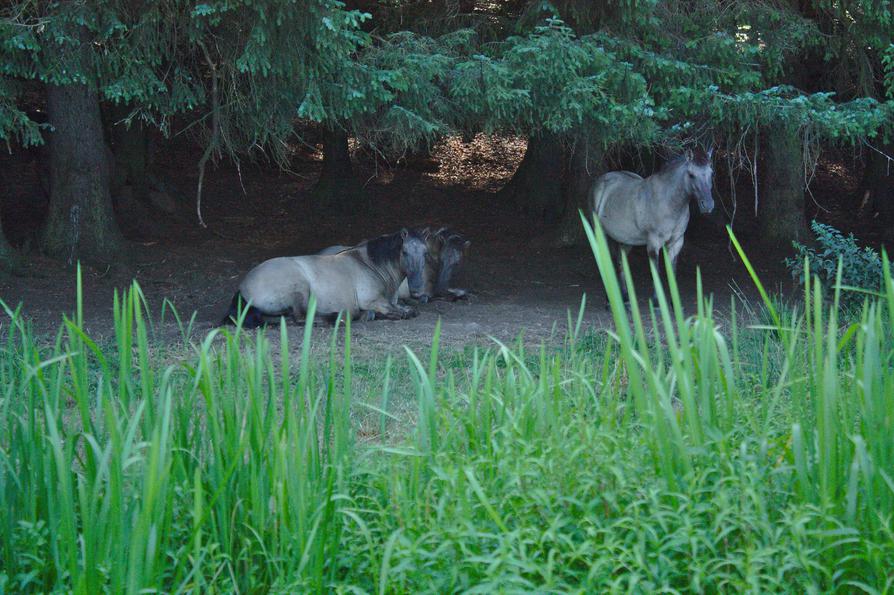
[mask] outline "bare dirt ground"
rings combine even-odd
[[[363,352],[392,352],[404,344],[426,346],[440,317],[444,342],[455,345],[490,342],[488,337],[511,341],[521,333],[530,341],[561,340],[569,310],[576,314],[583,294],[587,294],[586,325],[597,328],[610,324],[592,254],[585,248],[557,248],[553,228],[520,217],[513,206],[499,199],[495,192],[512,174],[524,151],[523,142],[492,141],[480,136],[468,145],[453,140],[434,152],[442,166],[431,173],[403,169],[378,172],[366,165],[358,168],[370,206],[360,215],[348,215],[311,208],[309,193],[321,165],[315,158],[296,159],[292,174],[243,162],[240,174],[235,167],[224,165],[206,172],[203,210],[208,229],[197,226],[192,202],[197,176],[194,155],[186,150],[170,150],[158,156],[156,167],[182,198],[181,212],[175,219],[159,216],[157,221],[132,221],[122,212],[129,248],[108,267],[89,267],[84,270],[86,327],[99,339],[112,337],[112,293],[137,279],[156,315],[167,298],[186,318],[195,311],[198,332],[207,332],[222,317],[242,275],[260,261],[274,256],[312,253],[334,243],[350,244],[406,226],[448,225],[473,240],[471,257],[454,285],[470,289],[470,299],[453,303],[435,302],[419,307],[420,315],[410,321],[377,321],[354,325],[355,346]],[[0,278],[0,297],[9,305],[21,304],[38,333],[54,333],[63,314],[72,312],[75,305],[75,273],[63,263],[45,258],[31,249],[46,200],[36,196],[38,167],[24,158],[12,164],[7,155],[0,170],[14,172],[2,211],[8,235],[26,250],[26,260],[15,275]],[[677,274],[689,308],[694,302],[696,267],[700,268],[705,292],[713,294],[720,310],[726,308],[734,291],[754,296],[744,268],[732,255],[722,236],[696,237],[689,233]],[[753,240],[744,242],[767,286],[785,291],[792,287],[777,254],[769,253]],[[639,253],[632,262],[645,293],[645,256]],[[156,327],[163,337],[178,337],[176,327],[171,323]],[[303,330],[292,324],[289,331],[297,342]],[[722,196],[725,188],[716,182],[716,192]]]

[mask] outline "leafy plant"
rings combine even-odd
[[[835,287],[839,261],[841,261],[841,276],[840,283],[842,287],[875,291],[879,289],[883,276],[883,266],[881,256],[870,247],[860,247],[852,233],[845,237],[840,231],[830,225],[820,223],[814,220],[810,224],[819,246],[819,249],[810,248],[797,242],[792,242],[796,252],[796,257],[785,259],[785,263],[794,278],[803,284],[805,276],[805,261],[810,271],[819,275],[827,288]],[[849,292],[842,295],[845,300],[862,300],[862,295],[858,292]]]
[[[243,592],[247,593],[586,592],[890,592],[894,562],[894,452],[889,438],[894,430],[894,280],[884,268],[884,294],[863,305],[859,321],[842,328],[837,300],[824,305],[814,275],[805,278],[803,306],[786,310],[770,298],[734,237],[733,242],[764,301],[761,325],[733,303],[720,319],[698,281],[694,308],[686,310],[668,261],[667,290],[658,283],[655,307],[641,311],[626,261],[619,279],[602,229],[585,226],[610,303],[614,325],[593,336],[582,329],[586,309],[570,317],[565,345],[528,350],[524,342],[443,354],[436,326],[429,354],[411,352],[376,366],[353,353],[349,321],[316,350],[312,306],[304,329],[214,329],[175,360],[158,357],[146,302],[136,283],[114,301],[114,339],[98,343],[83,329],[83,294],[54,341],[38,342],[19,309],[7,309],[0,331],[0,589],[21,593]],[[619,287],[626,281],[632,300],[626,309]]]
[[[883,54],[882,61],[885,73],[884,80],[885,91],[888,98],[890,99],[894,99],[894,44],[890,44]]]

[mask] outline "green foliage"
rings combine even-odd
[[[884,68],[884,82],[885,94],[888,100],[894,100],[894,42],[885,50],[882,60]]]
[[[846,237],[839,231],[830,225],[820,223],[814,220],[811,227],[818,245],[817,250],[793,241],[796,257],[785,259],[785,263],[794,278],[803,284],[806,274],[818,274],[827,288],[834,288],[839,284],[846,287],[872,291],[878,291],[884,279],[882,259],[878,253],[868,246],[860,247],[852,233]],[[864,296],[859,293],[845,292],[843,296],[844,300],[862,302]],[[841,270],[839,279],[839,265]]]
[[[176,0],[33,3],[24,0],[0,11],[0,75],[50,84],[89,84],[98,88],[104,100],[132,107],[131,118],[138,117],[167,130],[171,115],[193,113],[206,139],[218,150],[238,155],[258,146],[276,150],[292,134],[296,116],[322,120],[343,118],[367,106],[359,100],[381,86],[374,73],[367,73],[351,56],[370,39],[359,27],[369,15],[347,9],[337,0],[290,2],[245,0],[196,3]]]
[[[38,344],[19,311],[8,311],[0,353],[0,587],[17,592],[437,592],[511,590],[546,592],[675,591],[885,591],[894,561],[894,454],[889,441],[894,427],[894,280],[886,273],[881,299],[869,299],[855,324],[841,328],[837,300],[826,310],[816,280],[806,278],[803,310],[781,310],[766,298],[766,324],[748,326],[734,304],[720,322],[699,286],[695,309],[685,315],[672,271],[653,308],[643,315],[635,298],[627,311],[602,230],[586,228],[610,299],[615,328],[595,335],[582,333],[583,307],[563,346],[529,351],[522,343],[441,355],[436,329],[431,354],[377,367],[352,356],[350,328],[333,332],[327,355],[319,356],[308,324],[299,351],[281,326],[276,350],[266,332],[218,332],[194,339],[182,324],[187,353],[159,353],[144,301],[137,285],[114,302],[114,340],[99,345],[83,331],[83,295],[54,342]]]
[[[22,111],[17,106],[17,87],[7,78],[0,74],[0,140],[8,141],[13,140],[24,147],[36,146],[42,143],[42,138],[40,132],[41,126],[34,122]]]
[[[437,136],[449,133],[455,123],[454,107],[448,100],[444,91],[448,83],[449,74],[463,47],[473,35],[472,31],[461,30],[436,39],[405,31],[388,35],[365,50],[359,60],[360,66],[376,78],[378,85],[370,96],[364,95],[358,98],[363,107],[355,112],[350,121],[354,133],[370,146],[392,154],[399,154],[410,148],[431,143]]]
[[[562,21],[552,19],[527,35],[510,37],[487,54],[476,54],[456,64],[456,76],[450,88],[451,99],[463,112],[462,121],[479,123],[487,131],[507,130],[531,134],[546,132],[572,132],[583,126],[591,126],[604,135],[611,133],[611,139],[646,138],[655,133],[654,108],[646,90],[645,79],[602,47],[595,37],[578,38]]]
[[[623,1],[592,4],[576,1],[513,3],[491,8],[494,19],[459,17],[446,9],[433,12],[422,3],[384,3],[375,7],[383,22],[368,24],[369,15],[332,0],[297,3],[253,0],[193,2],[175,0],[38,3],[20,0],[0,13],[0,76],[58,84],[95,83],[105,100],[130,106],[130,118],[141,118],[167,130],[173,115],[186,114],[195,122],[189,127],[217,153],[240,155],[260,147],[279,156],[299,118],[344,128],[379,149],[399,152],[455,131],[506,131],[528,135],[587,132],[606,145],[655,143],[703,133],[708,126],[718,135],[738,135],[756,125],[795,125],[805,137],[838,140],[871,137],[891,127],[892,107],[848,91],[843,102],[829,91],[811,92],[791,86],[791,63],[808,51],[835,46],[828,59],[852,55],[862,39],[883,54],[890,42],[880,45],[890,9],[867,2],[820,2],[813,17],[761,1],[737,0],[716,11],[716,2]],[[14,110],[13,95],[0,89],[0,128],[4,137],[37,141],[35,129]],[[831,27],[841,45],[828,44],[822,33]],[[853,26],[832,26],[849,18]],[[862,94],[880,100],[885,94]]]

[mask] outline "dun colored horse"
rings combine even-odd
[[[423,271],[428,250],[425,239],[417,231],[404,229],[399,232],[370,240],[334,254],[274,258],[261,263],[246,275],[233,299],[227,316],[221,323],[233,322],[238,316],[240,304],[249,305],[243,325],[250,328],[263,324],[266,317],[291,315],[296,321],[302,321],[312,294],[317,298],[317,310],[322,316],[332,319],[341,312],[349,313],[354,319],[405,319],[418,315],[415,309],[397,303],[397,291],[402,282],[407,281],[409,293],[418,298],[423,292]]]
[[[689,200],[696,198],[701,213],[711,213],[714,208],[711,159],[713,149],[707,150],[691,150],[667,163],[657,172],[645,179],[629,171],[609,172],[596,180],[590,192],[590,207],[593,215],[610,239],[620,246],[618,254],[619,266],[621,253],[626,253],[634,246],[645,246],[650,258],[656,265],[659,251],[665,248],[675,271],[678,256],[683,246],[684,236],[689,220]],[[622,283],[623,297],[627,300],[626,285]]]

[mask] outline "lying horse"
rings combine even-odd
[[[463,259],[467,257],[471,241],[445,227],[432,232],[427,227],[417,231],[425,239],[428,249],[423,276],[423,290],[419,298],[421,302],[426,303],[430,297],[442,297],[453,300],[461,299],[467,296],[467,292],[462,289],[449,288],[449,282],[461,267]],[[339,253],[351,247],[336,244],[317,253],[323,255]],[[398,298],[407,299],[411,293],[405,280],[399,287]]]
[[[417,315],[415,309],[397,304],[397,291],[402,282],[407,281],[409,293],[416,297],[421,296],[423,289],[422,275],[428,250],[425,239],[416,231],[404,229],[397,233],[381,236],[335,254],[272,258],[253,268],[242,281],[222,324],[235,321],[239,314],[240,303],[249,305],[243,325],[249,329],[263,324],[266,317],[291,315],[297,322],[303,320],[311,294],[317,298],[317,312],[332,320],[341,312],[349,313],[354,319],[406,319]]]
[[[461,235],[446,228],[442,228],[434,233],[436,240],[435,245],[440,244],[440,249],[437,253],[437,277],[430,291],[428,283],[425,290],[431,295],[437,297],[444,297],[454,300],[467,297],[467,291],[462,289],[450,288],[449,283],[452,278],[460,270],[463,260],[467,258],[471,242]],[[428,242],[430,253],[432,252],[432,243]]]
[[[666,249],[674,271],[690,216],[689,201],[694,197],[702,214],[713,212],[711,156],[714,150],[704,151],[698,148],[668,162],[658,172],[644,179],[637,174],[627,171],[609,172],[596,180],[590,192],[590,209],[608,237],[619,245],[618,260],[620,266],[621,253],[628,253],[631,247],[645,245],[651,261],[657,265],[658,254],[662,248]],[[628,300],[626,284],[621,282],[623,300]]]

